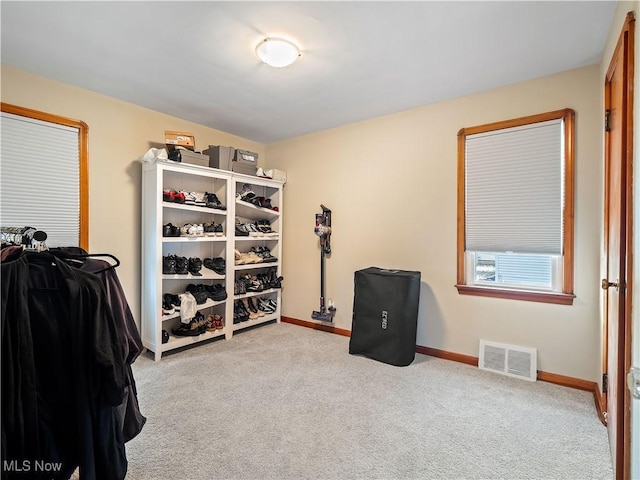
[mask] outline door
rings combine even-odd
[[[616,479],[629,478],[629,458],[630,436],[628,406],[629,396],[625,387],[625,375],[630,363],[630,303],[631,281],[630,256],[626,246],[631,246],[632,207],[631,203],[632,131],[633,42],[634,18],[630,13],[626,20],[606,76],[605,89],[606,128],[605,139],[605,196],[604,200],[605,220],[604,224],[605,230],[606,277],[602,281],[602,287],[605,291],[605,325],[603,365],[607,376],[605,397],[610,448]]]

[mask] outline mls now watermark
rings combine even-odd
[[[3,472],[12,472],[16,473],[27,472],[58,472],[62,470],[62,462],[52,462],[41,460],[21,460],[23,461],[15,460],[3,460]]]

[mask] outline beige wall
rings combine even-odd
[[[319,304],[319,251],[317,237],[313,234],[314,218],[321,202],[333,210],[332,256],[327,261],[327,297],[335,302],[337,309],[335,326],[350,330],[353,299],[353,271],[372,266],[416,270],[423,273],[417,344],[477,357],[480,338],[537,348],[539,370],[595,381],[600,376],[599,275],[602,180],[601,87],[599,65],[572,71],[268,145],[266,149],[268,166],[288,171],[285,192],[283,315],[309,321]],[[576,190],[575,305],[565,306],[458,295],[456,288],[456,139],[461,128],[564,108],[575,109],[577,130]]]
[[[161,147],[164,140],[164,130],[191,131],[195,136],[197,149],[204,149],[210,144],[230,145],[256,152],[262,157],[265,153],[263,145],[225,133],[46,78],[34,75],[3,65],[1,72],[1,101],[83,121],[89,125],[89,251],[96,253],[108,252],[116,255],[121,261],[118,273],[138,325],[140,321],[140,269],[141,233],[140,228],[141,194],[141,164],[137,159],[152,146]]]
[[[199,149],[209,144],[227,144],[256,151],[264,158],[268,155],[268,166],[287,170],[288,180],[285,190],[283,315],[308,320],[319,303],[319,250],[313,230],[315,216],[321,202],[334,210],[333,255],[327,260],[327,295],[337,306],[336,326],[350,330],[354,271],[372,265],[421,271],[423,280],[417,344],[477,356],[478,339],[483,338],[539,348],[540,370],[596,381],[599,375],[599,336],[598,283],[601,204],[600,67],[594,66],[273,144],[266,146],[55,81],[2,66],[2,101],[82,120],[90,126],[90,251],[115,253],[123,262],[118,272],[135,315],[139,319],[140,271],[140,165],[136,159],[153,144],[162,142],[164,129],[193,131]],[[456,242],[456,135],[459,128],[567,107],[575,109],[577,117],[576,300],[572,307],[457,295],[455,287]]]

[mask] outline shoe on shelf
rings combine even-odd
[[[217,331],[213,320],[213,315],[207,315],[205,318],[205,325],[206,331],[211,332]]]
[[[181,236],[181,232],[180,228],[170,223],[163,225],[163,237],[177,237]]]
[[[163,190],[163,201],[168,202],[174,202],[175,200],[175,192],[172,190]]]
[[[243,298],[245,299],[242,299],[242,303],[245,309],[249,314],[249,319],[252,320],[257,319],[258,317],[257,311],[253,311],[256,309],[251,309],[247,298]]]
[[[191,275],[196,276],[202,276],[202,274],[200,273],[203,263],[201,259],[196,257],[190,257],[188,260],[188,270]]]
[[[248,311],[244,306],[241,300],[236,300],[234,303],[234,313],[235,313],[237,309],[238,318],[239,322],[243,322],[248,321],[250,316]]]
[[[247,292],[260,292],[266,289],[264,284],[257,276],[253,275],[246,275],[245,280],[246,288]]]
[[[184,275],[188,274],[188,261],[187,257],[175,256],[175,274]]]
[[[248,251],[250,252],[245,253],[247,260],[246,264],[247,263],[255,264],[264,262],[263,261],[263,259],[253,251]]]
[[[259,317],[263,317],[265,316],[265,312],[257,305],[257,301],[255,302],[254,303],[253,298],[249,297],[248,300],[249,305],[250,309],[256,313]]]
[[[270,251],[267,247],[261,246],[255,246],[250,250],[262,259],[262,262],[267,263],[277,262],[278,260],[276,257],[272,256]]]
[[[244,184],[242,190],[237,194],[241,200],[246,201],[248,202],[251,198],[255,197],[255,191],[254,193],[250,184]]]
[[[272,305],[268,299],[262,297],[258,299],[258,307],[262,310],[267,314],[271,314],[276,312],[276,306]]]
[[[207,200],[204,192],[190,192],[190,193],[194,198],[195,202],[195,206],[206,207],[207,205]]]
[[[227,293],[223,285],[219,284],[214,284],[212,285],[205,285],[204,287],[205,291],[210,298],[215,301],[224,301],[227,297]]]
[[[181,190],[177,193],[181,194],[184,198],[184,204],[187,205],[195,206],[196,202],[196,200],[195,193]]]
[[[221,210],[226,210],[226,208],[220,201],[215,193],[204,192],[204,196],[206,201],[206,206],[210,208],[213,208]]]
[[[225,275],[226,271],[226,262],[224,258],[220,257],[216,257],[214,258],[204,258],[203,263],[204,267],[211,270],[220,275]]]
[[[170,256],[163,256],[163,270],[162,270],[164,275],[170,275],[175,274],[177,273],[176,268],[176,256],[172,255],[168,255]]]
[[[181,302],[179,296],[174,294],[167,293],[163,295],[163,304],[169,305],[173,307],[174,311],[180,311],[180,306]]]
[[[181,226],[180,231],[182,236],[192,236],[190,237],[199,236],[204,236],[204,229],[203,224],[192,224],[188,223]]]
[[[190,236],[189,230],[192,228],[192,224],[188,223],[186,224],[184,224],[181,228],[180,226],[181,235],[184,236]]]
[[[245,263],[245,259],[243,256],[243,254],[236,249],[234,251],[234,257],[235,265],[241,265]]]
[[[173,192],[173,202],[181,204],[184,204],[185,202],[185,196],[184,192],[171,191]]]
[[[204,223],[206,224],[203,224],[204,235],[209,236],[217,236],[221,237],[224,236],[222,224],[208,223]]]
[[[243,224],[241,224],[238,218],[236,218],[235,229],[235,235],[238,236],[249,236],[249,232],[245,230]]]
[[[246,226],[247,230],[249,230],[250,234],[250,236],[264,236],[264,232],[260,231],[257,227],[255,223],[247,223]]]
[[[265,170],[261,167],[259,167],[256,172],[256,176],[264,178],[268,178],[271,179],[273,174],[273,170]]]
[[[202,332],[202,327],[195,316],[188,324],[182,324],[176,328],[172,330],[174,335],[179,336],[199,336]]]
[[[246,294],[246,284],[245,279],[241,277],[234,281],[234,295],[241,295]]]
[[[175,308],[171,303],[167,303],[167,302],[163,300],[162,305],[162,314],[165,315],[170,315],[174,313],[175,313]]]
[[[191,293],[191,294],[195,299],[197,305],[201,305],[205,303],[209,297],[205,289],[204,290],[204,285],[200,284],[196,285],[190,283],[187,287],[187,292]]]
[[[214,223],[204,223],[203,226],[203,231],[205,236],[216,236],[215,225]]]

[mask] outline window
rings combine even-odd
[[[573,301],[573,270],[574,110],[566,109],[527,117],[463,129],[458,133],[458,254],[457,287],[460,294],[487,296],[571,305]]]
[[[1,103],[1,140],[0,217],[2,226],[11,227],[30,226],[46,232],[48,236],[46,243],[48,247],[63,246],[78,246],[88,249],[87,174],[87,125],[81,122],[37,111]]]

